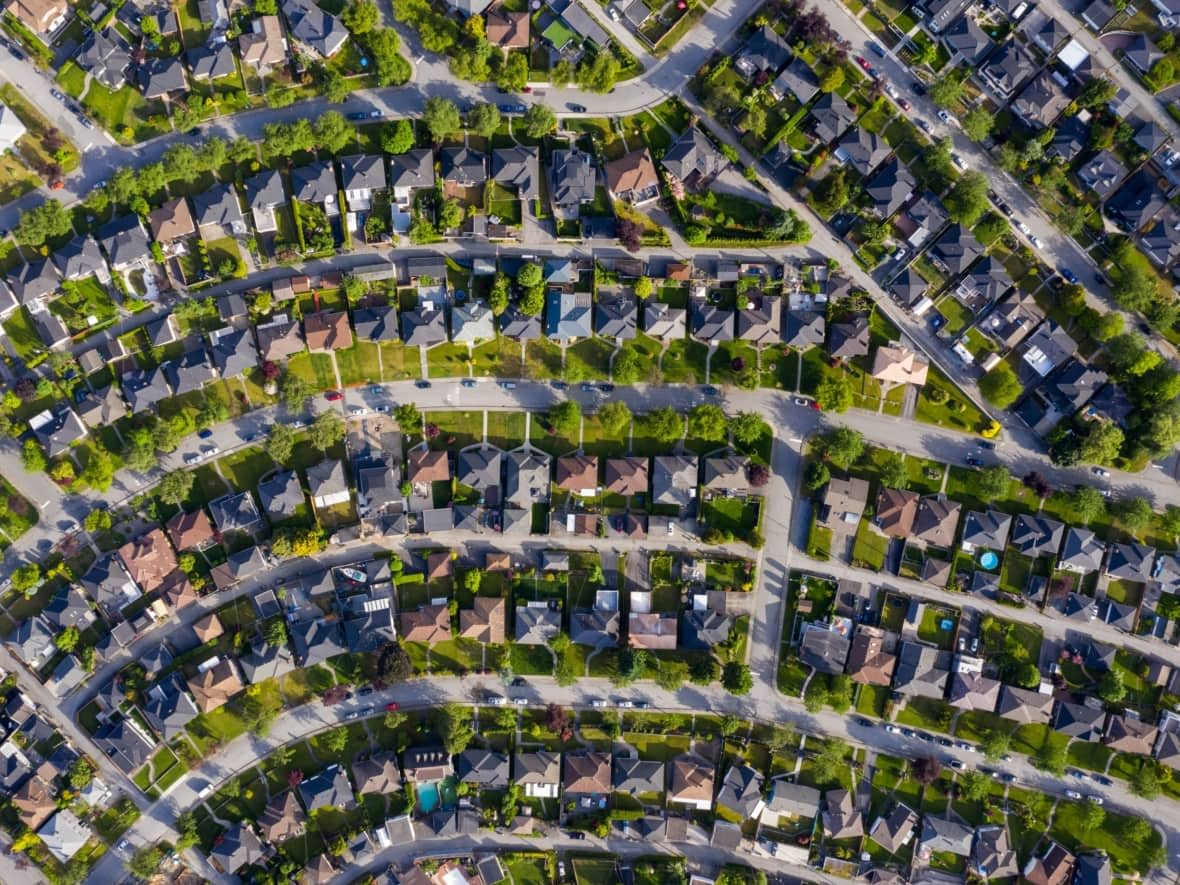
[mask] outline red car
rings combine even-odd
[[[384,708],[388,711],[397,711],[399,708],[399,704],[395,702],[389,702]]]
[[[869,70],[871,66],[869,62],[862,56],[856,56],[855,60],[860,67],[865,70]]]
[[[338,391],[333,390],[325,392],[325,398],[329,401],[339,401],[343,399],[342,393]]]

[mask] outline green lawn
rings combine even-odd
[[[344,386],[353,386],[382,380],[379,345],[369,341],[358,340],[349,348],[335,352],[335,356],[341,381]]]
[[[858,527],[854,543],[852,558],[853,564],[862,567],[879,570],[883,567],[889,544],[889,539],[873,530],[867,520],[862,519]]]

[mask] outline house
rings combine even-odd
[[[369,755],[352,763],[352,774],[357,793],[361,794],[374,793],[394,793],[402,788],[402,775],[398,764],[396,751],[388,751]]]
[[[833,629],[829,625],[810,621],[804,627],[798,651],[799,660],[819,673],[834,675],[843,674],[850,647],[850,642],[847,637]]]
[[[536,340],[542,337],[542,324],[540,316],[523,314],[517,307],[510,307],[500,316],[500,332],[505,337],[520,342]]]
[[[818,523],[832,530],[847,533],[854,532],[866,507],[869,485],[867,481],[859,478],[832,477],[824,489],[817,517]]]
[[[1110,858],[1105,852],[1086,852],[1078,855],[1075,862],[1074,885],[1111,885],[1113,879]]]
[[[1021,290],[1015,290],[1009,297],[999,304],[978,323],[978,327],[1005,349],[1014,348],[1044,319],[1044,315],[1032,295]]]
[[[913,384],[920,387],[925,385],[929,368],[929,361],[898,341],[885,345],[880,345],[875,352],[870,372],[871,376],[885,387],[907,384]]]
[[[939,494],[923,496],[919,501],[917,512],[913,525],[913,540],[934,546],[947,548],[953,545],[961,507],[958,502],[948,499],[945,494]]]
[[[1011,843],[1007,825],[984,826],[977,828],[969,865],[972,872],[984,879],[1000,879],[1017,876],[1020,870],[1017,854]]]
[[[856,807],[854,795],[848,789],[835,789],[825,792],[821,817],[825,834],[830,839],[861,838],[864,834],[864,827],[862,815]]]
[[[351,494],[346,476],[343,462],[335,459],[327,459],[306,469],[307,481],[313,504],[317,509],[321,509],[349,503],[351,499]]]
[[[134,215],[127,215],[111,221],[98,229],[96,236],[106,253],[111,268],[118,272],[124,272],[140,265],[145,265],[151,258],[151,250],[149,238],[138,216]]]
[[[690,806],[699,811],[709,811],[713,806],[714,784],[714,769],[712,764],[697,754],[687,754],[674,758],[669,764],[669,785],[667,793],[667,803]]]
[[[576,150],[553,150],[550,189],[550,196],[555,212],[566,218],[577,218],[580,214],[582,205],[593,202],[595,197],[596,171],[592,155]]]
[[[246,225],[237,191],[232,183],[215,184],[207,190],[193,196],[192,201],[194,221],[199,228],[219,228],[214,236],[221,236],[225,233],[230,233],[236,236],[246,236]]]
[[[1012,102],[1009,107],[1024,123],[1037,129],[1048,128],[1070,104],[1070,98],[1054,79],[1050,71],[1046,69],[1032,79]]]
[[[631,647],[652,650],[675,650],[677,646],[677,617],[673,614],[657,612],[639,612],[633,611],[629,613],[628,628],[628,641]]]
[[[248,328],[237,329],[226,327],[209,333],[210,351],[214,367],[221,378],[230,378],[245,374],[255,368],[259,363],[257,348]]]
[[[292,838],[301,836],[306,832],[307,816],[300,805],[293,789],[287,789],[268,803],[258,820],[257,825],[262,836],[268,843],[277,844]]]
[[[1080,181],[1098,196],[1100,200],[1104,201],[1111,196],[1128,174],[1127,168],[1115,154],[1107,150],[1102,150],[1086,161],[1078,168],[1076,173]]]
[[[678,341],[684,338],[687,327],[686,323],[687,311],[682,308],[672,308],[666,303],[649,298],[644,305],[644,333],[650,337],[665,341]]]
[[[596,495],[598,487],[598,460],[596,456],[578,455],[569,455],[557,459],[554,481],[558,488],[586,497]]]
[[[497,597],[475,597],[471,609],[461,609],[459,613],[460,636],[465,639],[470,639],[481,643],[500,645],[505,641],[505,631],[507,604],[505,599]]]
[[[952,276],[965,272],[984,251],[970,230],[957,223],[947,229],[931,249],[930,257],[935,266]]]
[[[491,507],[500,505],[502,467],[503,457],[498,449],[486,448],[463,450],[458,456],[457,469],[457,479],[459,483],[479,493],[481,502]]]
[[[48,38],[65,23],[70,7],[64,0],[8,0],[4,7],[4,12],[11,16],[45,42],[49,42]]]
[[[284,37],[281,24],[277,15],[261,15],[251,19],[251,31],[239,37],[239,50],[242,63],[253,67],[260,72],[285,63],[287,58],[287,44]]]
[[[1001,99],[1009,99],[1036,70],[1037,66],[1032,59],[1016,40],[1009,40],[995,53],[987,58],[977,70],[978,77]]]
[[[604,797],[612,791],[611,772],[611,758],[609,753],[582,750],[564,753],[562,788],[563,797],[588,800]]]
[[[377,342],[384,341],[400,341],[400,334],[398,329],[396,307],[379,307],[358,309],[353,312],[353,318],[356,336],[361,339]]]
[[[846,666],[851,679],[858,683],[888,687],[891,683],[896,661],[896,655],[884,651],[885,632],[877,628],[865,625],[859,625],[851,643]]]
[[[626,497],[646,494],[648,487],[648,460],[643,457],[608,458],[605,465],[605,480],[604,487],[606,492]]]
[[[1150,155],[1154,155],[1171,141],[1171,135],[1153,120],[1146,120],[1135,132],[1132,142],[1144,150]]]
[[[612,784],[614,792],[628,794],[632,796],[663,794],[665,787],[665,764],[660,761],[643,760],[633,756],[616,756],[614,759]]]
[[[911,536],[918,511],[919,495],[908,490],[883,487],[879,491],[873,523],[881,533],[891,537],[904,539]]]
[[[149,725],[163,741],[168,742],[185,734],[187,724],[198,716],[199,712],[193,699],[185,689],[183,682],[176,673],[147,689],[145,699],[141,704],[141,710]]]
[[[394,201],[400,206],[406,207],[412,199],[414,190],[433,187],[435,180],[433,153],[428,149],[415,149],[402,154],[390,155],[390,165],[388,184],[393,193]]]
[[[550,475],[550,456],[538,451],[510,452],[505,457],[505,481],[503,497],[506,502],[527,509],[535,503],[543,503],[549,501]]]
[[[1036,514],[1019,514],[1016,519],[1014,530],[1011,537],[1011,546],[1024,555],[1034,558],[1041,556],[1056,556],[1065,533],[1065,525],[1059,522]]]
[[[1058,159],[1065,163],[1071,163],[1081,154],[1088,144],[1089,132],[1089,113],[1084,111],[1077,115],[1066,117],[1055,129],[1053,138],[1045,148],[1045,156],[1050,159]]]
[[[129,414],[129,410],[125,401],[116,386],[111,385],[96,392],[89,392],[77,407],[77,412],[88,427],[97,427],[109,425]]]
[[[118,556],[131,580],[146,594],[160,587],[168,575],[178,567],[177,559],[163,531],[156,528],[125,544],[118,549]]]
[[[56,291],[60,282],[53,266],[49,261],[43,260],[25,264],[14,276],[9,277],[8,286],[19,302],[28,306],[42,305],[48,296]]]
[[[47,850],[62,864],[66,864],[82,849],[92,836],[92,830],[67,809],[62,809],[47,820],[36,833]]]
[[[449,640],[451,636],[450,618],[447,605],[421,605],[415,611],[401,612],[400,617],[400,631],[402,640],[406,642],[420,642],[428,645]]]
[[[307,811],[311,814],[322,808],[349,809],[356,805],[351,784],[344,768],[334,763],[316,774],[301,781],[298,787],[300,796]]]
[[[167,533],[177,551],[202,549],[216,542],[217,535],[204,509],[199,508],[191,512],[178,511],[166,524]]]
[[[659,179],[649,149],[646,147],[629,153],[618,159],[610,161],[604,166],[608,190],[613,198],[635,205],[645,204],[659,197]]]
[[[304,331],[307,348],[312,351],[329,351],[345,349],[352,346],[353,340],[352,332],[347,311],[321,311],[304,316]]]
[[[67,585],[60,588],[41,613],[46,622],[60,631],[73,626],[82,632],[95,621],[96,617],[88,602],[76,586]]]
[[[247,823],[238,822],[234,824],[221,836],[209,854],[209,861],[214,868],[227,875],[233,875],[246,866],[264,863],[274,851],[263,846],[251,826]]]
[[[495,323],[493,314],[487,304],[473,299],[462,303],[454,304],[451,309],[451,340],[455,343],[477,344],[484,341],[489,341],[495,338]]]
[[[1068,885],[1073,880],[1075,856],[1055,841],[1050,841],[1040,856],[1030,858],[1021,874],[1030,885]]]
[[[88,235],[76,237],[63,247],[55,251],[50,257],[51,262],[63,279],[78,281],[91,276],[96,277],[99,282],[105,285],[111,281],[106,262],[94,237]]]
[[[891,155],[892,151],[888,144],[878,135],[859,126],[855,126],[847,131],[837,144],[834,154],[840,162],[852,168],[862,176],[867,176]]]
[[[867,836],[891,854],[897,854],[913,837],[915,828],[918,822],[918,815],[904,803],[895,801],[889,813],[878,817],[871,823]]]
[[[695,502],[699,472],[697,458],[680,454],[671,456],[657,456],[653,458],[651,474],[652,497],[653,503],[676,506],[682,513]]]
[[[780,100],[788,94],[793,95],[801,105],[806,105],[819,91],[819,81],[813,69],[800,57],[796,55],[786,66],[769,87],[771,94],[776,100]]]
[[[913,308],[922,303],[929,288],[929,282],[922,277],[912,266],[908,266],[889,283],[888,290],[892,298],[908,308]]]
[[[1001,686],[998,703],[995,711],[998,716],[1024,724],[1048,724],[1051,718],[1054,704],[1054,699],[1052,695],[1005,684]]]
[[[886,219],[892,217],[913,195],[917,186],[917,181],[907,167],[896,156],[883,164],[874,176],[866,182],[865,187],[870,203],[870,208],[879,218]]]
[[[1096,741],[1101,735],[1106,714],[1100,702],[1094,705],[1063,702],[1058,704],[1053,723],[1054,729],[1065,736],[1081,741]]]
[[[811,108],[810,115],[812,131],[821,144],[827,145],[837,140],[856,120],[857,114],[839,94],[832,92],[823,94]]]
[[[459,754],[457,774],[460,782],[472,784],[480,789],[506,789],[510,782],[510,761],[508,755],[484,749],[470,748]]]
[[[719,173],[728,167],[729,163],[700,129],[694,126],[688,129],[666,150],[661,162],[666,172],[683,184],[686,190],[694,192],[706,188]]]
[[[956,672],[952,677],[948,700],[951,705],[963,710],[990,713],[995,709],[999,697],[1000,685],[998,680],[985,677],[978,673]]]
[[[446,319],[442,304],[437,305],[428,299],[419,302],[416,309],[403,311],[401,315],[401,325],[404,343],[408,346],[431,347],[447,341]]]
[[[281,7],[287,22],[289,35],[297,43],[323,58],[330,58],[338,52],[349,37],[349,32],[336,17],[323,11],[311,0],[283,0]]]
[[[737,338],[751,343],[760,348],[764,346],[778,344],[783,340],[782,327],[782,297],[766,295],[756,291],[746,296],[746,304],[737,311]],[[814,341],[816,327],[813,322],[802,323],[796,330],[797,335],[791,337]],[[819,321],[818,331],[819,341],[822,342],[823,332],[822,317],[818,317]],[[808,330],[811,334],[803,334],[804,330]]]
[[[441,148],[440,155],[440,167],[444,182],[463,188],[475,187],[488,181],[487,160],[485,153],[465,147]]]
[[[919,849],[922,857],[927,858],[933,853],[950,854],[962,857],[970,857],[974,834],[974,830],[970,827],[951,820],[926,815],[923,820],[923,824],[919,841]]]
[[[50,785],[37,774],[23,782],[11,796],[10,802],[21,824],[34,831],[41,827],[58,809]]]
[[[734,340],[734,321],[735,313],[733,309],[725,308],[701,298],[693,298],[691,303],[692,317],[692,335],[699,340],[711,344]]]
[[[942,700],[948,669],[949,655],[934,647],[907,640],[902,642],[895,667],[894,689],[904,694],[925,697]]]
[[[787,40],[776,31],[769,23],[755,31],[738,51],[734,66],[742,76],[748,80],[759,76],[772,77],[791,59],[792,53]]]
[[[126,73],[131,64],[131,52],[121,35],[112,27],[107,27],[101,30],[92,30],[82,43],[74,58],[78,66],[100,84],[108,89],[118,91],[126,82]],[[69,8],[62,4],[62,9]]]
[[[120,612],[143,594],[118,557],[108,555],[98,559],[81,578],[81,585],[87,592],[112,619],[117,618]]]
[[[247,203],[250,208],[255,228],[260,233],[272,233],[278,230],[274,210],[288,202],[280,173],[276,170],[266,170],[245,179],[244,184]]]
[[[239,660],[242,673],[246,681],[253,685],[269,679],[277,679],[296,669],[295,654],[287,644],[273,644],[255,639],[249,652],[243,655]]]
[[[495,182],[503,187],[515,190],[519,200],[534,200],[540,198],[541,188],[539,148],[520,145],[508,148],[497,148],[492,153],[492,177]],[[507,15],[522,16],[527,34],[528,13],[507,13]],[[489,26],[488,40],[492,39],[490,30],[491,20],[489,13]]]
[[[248,490],[234,495],[227,495],[210,502],[209,507],[213,521],[219,532],[223,534],[234,531],[250,534],[263,527],[263,522],[252,495]]]
[[[943,30],[965,12],[971,4],[971,0],[926,0],[921,5],[925,10],[928,16],[928,26],[931,32],[937,34]]]
[[[1144,33],[1134,33],[1129,42],[1122,47],[1123,59],[1143,74],[1148,74],[1157,61],[1165,57],[1165,53]]]
[[[757,819],[761,816],[766,805],[762,798],[763,776],[759,771],[747,765],[732,765],[726,773],[717,796],[717,806],[726,810],[742,819]]]
[[[227,42],[214,47],[198,47],[187,52],[187,58],[193,81],[208,81],[233,75],[237,73],[233,50]]]
[[[599,296],[595,311],[596,321],[599,336],[613,338],[619,341],[634,339],[637,333],[638,307],[635,298],[624,291],[611,295],[603,294]]]
[[[1142,234],[1139,239],[1139,244],[1142,250],[1154,264],[1163,269],[1171,268],[1180,258],[1180,213],[1168,206]]]
[[[52,412],[47,409],[29,419],[29,427],[49,458],[55,458],[68,452],[71,447],[88,436],[88,427],[74,411],[67,406]]]
[[[140,89],[146,99],[164,99],[173,93],[188,91],[188,84],[184,65],[178,57],[169,58],[150,58],[140,65],[137,71]]]
[[[1123,231],[1134,232],[1145,228],[1167,205],[1167,197],[1158,184],[1156,179],[1145,166],[1132,174],[1105,204],[1104,211]]]
[[[1150,576],[1156,551],[1150,547],[1133,542],[1128,544],[1110,544],[1105,573],[1109,578],[1146,583]]]
[[[487,11],[485,15],[485,34],[488,42],[505,50],[518,49],[527,49],[530,44],[530,19],[527,12],[506,11],[498,6]]]
[[[337,214],[339,210],[337,205],[339,188],[334,165],[331,160],[323,160],[292,168],[290,172],[292,195],[295,199],[305,203],[322,205],[328,215]]]
[[[279,362],[304,351],[305,347],[302,333],[298,321],[288,319],[287,314],[279,314],[270,321],[255,328],[259,354],[264,362]]]
[[[515,641],[520,644],[531,645],[544,645],[561,631],[562,621],[561,611],[546,604],[530,604],[523,606],[517,606],[515,612]]]
[[[11,633],[5,639],[6,644],[13,647],[18,657],[34,669],[39,669],[58,651],[54,640],[56,634],[46,619],[38,615],[19,622]]]
[[[1014,284],[1006,269],[1000,261],[990,256],[985,256],[971,268],[968,274],[963,277],[957,285],[954,294],[961,301],[971,310],[976,313],[996,301],[1008,291]]]
[[[428,484],[434,482],[449,482],[451,478],[449,460],[445,451],[433,451],[428,449],[416,448],[407,455],[407,480],[414,484]]]
[[[373,193],[387,188],[387,181],[383,156],[359,154],[340,157],[341,177],[346,204],[349,210],[355,212],[368,210],[371,206]]]
[[[923,245],[942,230],[949,218],[945,208],[936,195],[926,191],[897,217],[897,224],[906,231],[906,242],[915,249]]]
[[[213,368],[209,363],[204,347],[198,347],[184,353],[181,357],[164,364],[163,370],[174,395],[179,396],[200,391],[204,385],[215,378]]]
[[[952,62],[963,61],[968,68],[975,68],[991,50],[994,44],[988,35],[979,25],[973,15],[961,15],[947,28],[942,33],[942,40],[951,56]]]
[[[596,607],[574,611],[571,615],[569,632],[571,640],[576,644],[599,648],[613,647],[617,645],[621,616],[617,610]]]
[[[536,799],[554,799],[558,797],[561,781],[560,777],[561,757],[559,753],[543,751],[525,753],[519,752],[515,754],[513,766],[513,782],[522,786],[525,797]]]
[[[1076,344],[1066,330],[1050,319],[1038,327],[1025,341],[1023,345],[1022,362],[1041,378],[1048,376],[1052,371],[1066,362],[1076,351]]]
[[[1109,748],[1120,753],[1151,755],[1159,734],[1158,726],[1123,713],[1110,716],[1102,742]]]
[[[1000,511],[990,510],[986,511],[969,511],[965,519],[961,541],[962,550],[971,553],[978,549],[989,549],[995,551],[1003,551],[1007,545],[1012,523],[1012,517]]]
[[[197,675],[188,680],[188,685],[200,713],[207,713],[221,707],[244,688],[234,661],[228,657],[217,659],[217,664],[198,671]]]

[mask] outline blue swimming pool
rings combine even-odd
[[[980,557],[980,565],[984,568],[990,570],[995,569],[999,562],[997,554],[991,551],[985,551]]]
[[[440,794],[438,785],[435,783],[425,783],[418,786],[417,791],[417,799],[419,810],[423,813],[429,813],[436,809],[440,803]]]

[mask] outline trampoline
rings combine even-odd
[[[991,551],[985,551],[980,557],[980,565],[984,568],[990,570],[995,569],[999,562],[997,554]]]

